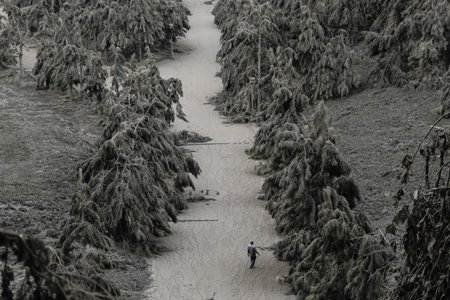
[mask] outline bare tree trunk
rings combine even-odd
[[[261,54],[262,56],[261,34],[259,28],[258,29],[258,72],[257,91],[258,95],[257,98],[256,109],[259,110],[259,106],[261,102],[261,90],[260,92],[261,84]]]
[[[72,87],[72,85],[69,85],[69,89],[70,99],[73,100],[74,98]]]
[[[105,49],[105,61],[106,59],[105,63],[108,64],[109,60],[108,49]]]
[[[448,173],[447,177],[448,175],[446,185],[447,187],[450,186],[450,166],[449,169]]]
[[[440,156],[440,163],[439,168],[438,177],[435,184],[435,187],[439,187],[441,180],[442,171],[444,164],[445,152],[443,151],[441,151]]]
[[[22,41],[20,41],[19,50],[19,62],[20,70],[20,74],[23,74],[23,45]]]
[[[250,91],[249,104],[249,110],[250,112],[253,108],[254,94],[253,88],[253,84],[252,83],[252,87]]]

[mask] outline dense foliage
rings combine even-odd
[[[176,146],[176,136],[169,132],[168,126],[176,117],[171,105],[176,105],[178,117],[184,118],[179,101],[181,94],[181,83],[175,79],[163,80],[149,54],[149,61],[145,71],[131,73],[126,76],[120,90],[110,94],[102,106],[105,117],[103,134],[98,147],[93,156],[81,165],[79,178],[81,183],[81,190],[74,196],[70,219],[66,222],[61,241],[62,249],[69,249],[73,241],[80,241],[102,248],[109,248],[112,239],[148,253],[154,252],[154,238],[163,236],[170,233],[170,221],[176,222],[177,211],[187,207],[181,193],[184,187],[193,185],[188,173],[198,176],[200,168],[190,155]],[[118,62],[117,69],[123,69]]]
[[[101,270],[98,266],[100,260],[98,253],[88,250],[74,258],[73,263],[63,266],[61,258],[52,248],[48,247],[41,241],[37,239],[12,232],[0,230],[0,245],[2,268],[1,275],[2,281],[1,298],[5,300],[19,299],[24,300],[37,300],[41,299],[58,300],[71,299],[75,300],[80,299],[94,300],[103,299],[110,299],[120,295],[120,291],[108,280],[104,277]],[[20,271],[16,265],[20,263]]]
[[[41,261],[35,255],[45,247],[25,249],[31,253],[23,265],[35,264],[41,270],[31,281],[26,278],[27,292],[31,296],[12,295],[16,288],[10,288],[13,274],[6,268],[3,289],[10,299],[110,299],[121,293],[114,286],[103,278],[104,258],[93,255],[73,254],[93,247],[108,250],[117,244],[130,249],[148,254],[157,252],[155,239],[170,233],[170,222],[176,222],[178,211],[186,208],[187,203],[182,194],[184,187],[194,187],[189,174],[196,176],[200,174],[200,169],[190,153],[179,147],[180,137],[168,130],[175,117],[186,120],[179,100],[182,95],[181,81],[172,78],[165,80],[161,78],[151,52],[165,46],[184,34],[189,27],[187,19],[189,12],[179,1],[129,1],[125,0],[109,1],[64,1],[36,0],[22,1],[8,0],[5,7],[9,22],[1,23],[0,55],[2,64],[14,63],[16,48],[10,43],[18,34],[36,38],[39,43],[36,64],[32,72],[36,75],[38,88],[53,88],[69,94],[93,97],[102,116],[103,133],[90,158],[80,164],[78,172],[78,188],[73,196],[70,215],[64,223],[58,246],[59,256],[43,256]],[[105,62],[112,63],[109,73],[112,79],[111,91],[107,89],[105,83],[108,73],[104,67]],[[138,69],[135,63],[135,56],[146,59],[144,69]],[[58,266],[48,265],[45,261],[60,258]],[[67,283],[57,274],[61,269],[67,277]],[[21,262],[24,253],[14,253]]]
[[[220,110],[227,115],[232,115],[235,121],[247,121],[256,117],[265,119],[269,113],[265,112],[275,100],[273,96],[276,88],[278,72],[273,70],[277,62],[273,54],[281,51],[287,54],[303,94],[313,101],[345,96],[360,83],[358,77],[353,69],[352,54],[348,46],[348,34],[343,30],[328,30],[327,24],[323,22],[317,5],[310,4],[306,1],[240,1],[220,0],[214,9],[215,20],[222,32],[221,45],[217,58],[222,68],[218,74],[222,79],[224,89],[214,100]]]
[[[370,75],[371,83],[403,85],[412,81],[442,86],[442,113],[449,112],[449,75],[450,3],[442,0],[254,0],[219,0],[214,9],[215,20],[222,33],[220,50],[217,56],[224,89],[214,100],[220,110],[236,121],[263,120],[250,153],[253,157],[267,159],[258,171],[269,176],[263,186],[268,209],[276,222],[276,229],[285,237],[277,246],[277,254],[291,264],[288,279],[298,299],[376,299],[382,294],[391,254],[385,242],[374,235],[366,218],[352,210],[360,199],[358,187],[352,178],[350,168],[338,151],[323,103],[319,104],[316,113],[310,119],[303,115],[306,105],[346,95],[359,86],[359,78],[355,71],[351,47],[363,40],[376,64]],[[103,134],[92,156],[80,165],[78,190],[73,197],[70,215],[64,225],[59,245],[67,257],[79,243],[107,249],[117,243],[147,253],[156,252],[154,239],[170,233],[169,222],[176,222],[178,211],[187,207],[182,195],[183,188],[194,185],[188,175],[198,176],[200,168],[190,155],[177,146],[190,138],[188,132],[175,136],[167,129],[176,116],[185,119],[180,105],[181,83],[175,79],[162,79],[149,53],[184,35],[189,26],[187,22],[188,11],[179,1],[169,0],[86,0],[7,0],[5,9],[9,20],[0,20],[0,67],[21,62],[24,34],[39,39],[37,62],[34,70],[39,88],[45,87],[95,97],[103,114]],[[439,128],[419,151],[425,160],[424,187],[414,193],[414,202],[402,208],[394,220],[396,224],[407,222],[405,241],[406,262],[397,291],[398,299],[448,299],[448,214],[449,163],[445,161],[449,145],[449,134]],[[40,241],[1,230],[0,246],[4,268],[2,272],[2,298],[13,299],[11,284],[14,274],[9,262],[11,255],[25,267],[25,278],[18,292],[23,299],[107,298],[118,294],[117,290],[100,276],[92,260],[83,265],[93,267],[85,271],[91,279],[68,272],[76,261],[84,262],[87,256],[71,259],[70,266],[53,263],[56,259]],[[125,61],[131,56],[141,58],[147,56],[147,69],[139,71]],[[103,68],[104,62],[111,63],[112,90],[105,89],[106,72]],[[406,184],[414,157],[407,156],[403,162],[405,169],[402,180]],[[401,189],[395,197],[400,198],[405,192]],[[394,223],[387,230],[396,232]]]
[[[276,115],[267,123],[263,124],[251,153],[259,154],[268,159],[267,164],[271,167],[264,169],[271,174],[263,185],[264,197],[268,201],[267,208],[276,221],[276,230],[286,237],[279,243],[276,251],[279,257],[290,262],[290,268],[288,280],[294,293],[301,299],[377,299],[384,290],[386,272],[391,256],[388,245],[373,234],[370,226],[364,215],[358,214],[352,210],[360,199],[359,189],[350,175],[350,168],[336,148],[323,102],[321,102],[310,121],[305,121],[301,114],[297,112],[297,120],[291,123],[285,122],[272,127],[275,118],[283,118],[283,114]],[[261,135],[272,135],[275,139],[263,139]],[[293,111],[285,115],[296,115]],[[291,98],[290,103],[296,103]]]
[[[41,26],[51,26],[56,25],[53,17],[59,17],[61,22],[72,25],[71,30],[80,34],[83,44],[96,51],[104,51],[114,47],[119,47],[123,49],[135,47],[138,51],[144,50],[147,45],[153,48],[163,46],[164,42],[183,36],[189,28],[187,17],[190,13],[178,0],[150,1],[145,0],[133,1],[127,0],[97,1],[86,1],[82,0],[72,1],[62,0],[58,1],[40,0],[23,1],[19,0],[7,0],[6,11],[9,16],[15,11],[19,11],[22,17],[21,22],[24,31],[31,35],[38,33]],[[69,17],[64,13],[69,13]]]
[[[256,134],[254,146],[250,151],[254,158],[270,159],[265,172],[272,170],[277,170],[283,167],[283,163],[290,159],[289,157],[278,157],[283,155],[283,151],[278,151],[277,147],[283,147],[285,140],[290,137],[283,134],[283,128],[290,127],[290,124],[303,124],[304,122],[302,113],[304,109],[304,105],[309,102],[309,99],[303,92],[298,73],[292,65],[293,60],[292,58],[293,52],[288,49],[283,49],[279,48],[272,64],[271,74],[273,74],[272,79],[272,85],[274,89],[272,97],[273,100],[267,108],[265,112],[265,116],[266,120]]]
[[[222,78],[224,89],[216,101],[220,109],[226,114],[237,115],[244,111],[247,115],[251,115],[252,111],[258,111],[266,105],[267,89],[271,89],[269,84],[262,78],[270,66],[268,58],[269,51],[276,48],[280,43],[281,34],[275,23],[275,15],[271,6],[267,4],[256,7],[248,2],[238,2],[242,7],[227,3],[217,5],[216,9],[220,7],[223,11],[217,13],[225,13],[230,16],[226,24],[218,23],[223,25],[222,46],[217,56],[217,60],[223,66],[218,75]],[[236,11],[229,11],[228,5],[234,7]]]
[[[359,78],[355,71],[353,53],[350,49],[359,43],[358,48],[367,50],[358,52],[362,56],[372,56],[374,63],[371,70],[367,70],[369,85],[404,85],[411,82],[416,86],[421,83],[430,84],[435,87],[442,87],[442,76],[448,71],[450,64],[448,45],[450,37],[450,5],[448,1],[438,0],[419,1],[415,0],[338,0],[295,1],[287,0],[255,1],[245,0],[236,1],[219,0],[214,9],[215,20],[222,33],[220,50],[216,58],[221,65],[221,70],[218,74],[222,80],[224,89],[213,101],[222,112],[236,121],[264,120],[268,115],[264,112],[273,100],[274,88],[271,83],[271,71],[270,51],[275,52],[278,47],[292,51],[293,65],[299,75],[302,91],[312,102],[345,96],[360,85]]]
[[[37,61],[32,73],[37,76],[37,88],[53,88],[65,92],[80,92],[84,95],[94,96],[99,102],[104,95],[105,74],[101,66],[110,62],[118,50],[128,57],[137,55],[141,60],[147,48],[156,51],[167,46],[186,33],[189,28],[187,16],[191,13],[177,0],[151,1],[144,0],[136,1],[125,0],[103,1],[66,1],[32,0],[28,1],[8,0],[5,4],[5,11],[8,17],[7,31],[0,28],[0,61],[2,65],[14,63],[13,51],[17,46],[20,63],[24,35],[36,39],[38,46]]]
[[[359,78],[354,69],[350,44],[362,39],[361,31],[369,28],[370,24],[376,17],[377,1],[363,1],[357,4],[352,1],[238,1],[220,0],[213,11],[218,25],[222,32],[221,45],[217,58],[222,67],[218,75],[222,78],[224,89],[214,100],[220,110],[237,121],[247,121],[256,118],[263,121],[255,139],[254,146],[247,152],[254,158],[267,160],[258,167],[260,173],[269,175],[263,186],[264,197],[268,201],[267,208],[275,220],[277,231],[286,236],[278,245],[276,251],[279,257],[289,261],[290,265],[288,280],[294,293],[301,299],[376,299],[383,294],[392,254],[384,239],[375,236],[364,215],[355,213],[353,209],[360,199],[359,189],[350,174],[350,168],[337,150],[323,102],[319,104],[316,113],[310,118],[303,116],[306,106],[322,100],[344,96],[359,85]],[[264,39],[258,39],[258,32],[264,30]],[[265,18],[267,26],[262,26],[261,18]],[[259,61],[258,53],[264,53]]]
[[[446,130],[433,126],[418,148],[414,156],[407,155],[402,162],[404,169],[401,178],[403,186],[396,194],[397,204],[407,194],[411,194],[412,201],[408,201],[400,208],[391,225],[387,228],[394,234],[396,226],[406,223],[406,232],[404,236],[404,243],[406,258],[396,293],[397,299],[447,299],[449,295],[449,251],[450,233],[448,225],[450,213],[449,199],[450,173],[448,157],[448,151],[450,147],[450,133]],[[409,175],[418,154],[424,159],[424,177],[423,184],[418,190],[408,193]]]
[[[377,1],[383,4],[383,9],[372,25],[370,31],[366,33],[366,41],[372,52],[379,57],[375,80],[385,83],[402,84],[410,80],[420,81],[434,84],[436,79],[448,70],[450,62],[450,55],[448,51],[448,44],[450,40],[450,5],[449,1],[429,0],[424,1],[412,0],[403,1],[397,0]]]
[[[347,31],[352,41],[357,43],[363,36],[365,40],[365,45],[369,50],[368,54],[376,58],[376,65],[372,72],[370,82],[374,84],[388,85],[390,84],[403,85],[411,81],[416,83],[420,82],[440,86],[439,79],[448,69],[450,62],[448,47],[450,36],[450,5],[448,1],[438,0],[365,0],[361,1],[355,0],[343,0],[337,1],[325,0],[315,2],[321,20],[326,24],[325,30],[329,32],[335,32],[343,29]]]
[[[222,32],[221,45],[217,58],[222,68],[219,74],[225,88],[214,100],[220,110],[236,121],[262,120],[254,145],[248,152],[254,158],[267,160],[259,166],[259,173],[270,174],[264,185],[267,207],[276,221],[276,229],[286,237],[279,245],[277,251],[280,257],[290,261],[290,273],[288,278],[293,290],[300,299],[375,299],[382,295],[385,277],[392,259],[387,241],[376,238],[364,216],[354,213],[352,209],[360,198],[358,188],[350,175],[350,169],[337,150],[322,107],[309,122],[303,115],[306,105],[317,101],[346,95],[359,84],[353,65],[351,47],[358,45],[360,55],[373,56],[373,68],[368,74],[368,83],[381,85],[430,84],[435,87],[442,87],[442,113],[448,118],[449,106],[449,71],[450,5],[448,1],[387,0],[249,1],[219,0],[213,12],[216,23]],[[395,220],[396,224],[408,220],[408,225],[404,243],[407,259],[397,290],[398,299],[446,299],[448,287],[447,244],[445,220],[448,183],[448,164],[445,160],[448,143],[447,134],[440,132],[435,135],[431,143],[421,150],[426,162],[425,187],[416,192],[413,206],[401,209]],[[262,28],[260,18],[265,7],[271,7],[266,15],[265,40],[258,39],[258,33]],[[410,157],[403,161],[408,172],[412,162]],[[405,192],[401,189],[395,197],[399,199]],[[395,223],[386,230],[395,233]],[[433,172],[432,162],[438,162]],[[402,178],[407,179],[407,171]],[[260,60],[259,53],[264,53]]]

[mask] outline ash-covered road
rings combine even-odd
[[[207,98],[213,96],[222,89],[220,79],[215,76],[220,67],[214,62],[219,46],[220,33],[213,22],[212,6],[204,4],[202,0],[185,0],[184,4],[193,12],[190,21],[192,28],[188,33],[187,37],[178,43],[177,47],[187,51],[187,54],[178,54],[175,60],[161,61],[159,68],[164,78],[176,77],[182,80],[184,93],[183,106],[190,123],[175,123],[176,128],[191,130],[212,138],[212,142],[221,144],[189,146],[204,172],[195,183],[198,190],[211,190],[210,194],[216,201],[192,204],[189,209],[180,215],[178,219],[189,221],[177,223],[173,227],[173,235],[163,239],[161,244],[171,250],[151,260],[154,283],[148,293],[149,299],[199,300],[212,299],[228,300],[237,299],[295,299],[284,294],[288,292],[288,285],[277,282],[276,277],[288,273],[288,264],[277,261],[271,251],[260,251],[256,269],[250,269],[246,251],[249,240],[255,240],[257,246],[266,247],[271,245],[279,239],[273,228],[273,222],[264,208],[265,203],[257,199],[259,190],[263,179],[255,174],[255,162],[248,159],[243,151],[251,146],[256,129],[247,125],[231,125],[222,123],[227,120],[218,115],[211,105],[205,105]]]

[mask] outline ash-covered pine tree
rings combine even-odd
[[[347,46],[345,35],[337,35],[329,40],[328,44],[326,46],[323,54],[315,67],[314,66],[309,76],[307,76],[312,93],[311,98],[316,100],[319,99],[328,99],[338,97],[343,97],[349,94],[351,90],[359,86],[359,77],[352,68],[353,61],[351,52]]]
[[[376,299],[382,295],[387,268],[391,255],[387,245],[374,236],[368,223],[364,216],[354,213],[352,209],[360,198],[358,187],[350,175],[350,168],[336,148],[323,102],[321,102],[311,121],[296,125],[288,123],[279,134],[284,139],[278,143],[277,155],[286,157],[283,168],[273,173],[265,182],[263,188],[268,203],[267,207],[276,221],[276,229],[286,237],[279,243],[276,251],[279,257],[289,261],[290,267],[288,279],[293,291],[299,299]]]
[[[128,73],[126,69],[125,64],[126,61],[124,56],[122,55],[121,50],[118,46],[117,48],[112,48],[112,58],[113,64],[110,69],[109,74],[112,79],[111,84],[113,90],[112,92],[117,96],[119,93],[121,86],[122,88],[123,83],[128,75]]]
[[[125,49],[130,44],[130,40],[133,36],[128,35],[126,29],[127,28],[126,21],[124,17],[125,11],[125,6],[121,5],[116,1],[98,1],[80,11],[77,20],[78,23],[83,24],[80,28],[81,32],[80,33],[86,45],[93,42],[95,46],[95,51],[101,51],[105,53],[105,58],[108,58],[108,51],[111,47]]]
[[[349,38],[352,43],[359,43],[363,38],[363,32],[369,30],[389,0],[340,0],[338,1],[330,0],[319,1],[320,5],[316,5],[316,10],[328,36],[333,36],[338,35],[340,30],[344,30],[348,32]]]
[[[176,41],[176,39],[180,37],[184,37],[186,32],[191,28],[188,22],[188,16],[191,15],[190,10],[183,6],[181,1],[173,0],[164,0],[159,2],[160,6],[159,9],[164,22],[163,30],[165,34],[165,38],[162,42],[167,45],[171,43]]]
[[[44,0],[31,0],[29,1],[11,0],[6,1],[17,7],[21,12],[20,26],[24,33],[29,36],[34,36],[39,30],[43,23],[47,26],[52,26],[51,23],[55,21],[54,17],[59,11],[58,1]]]
[[[370,32],[366,33],[366,41],[373,54],[379,56],[378,66],[373,72],[372,80],[377,80],[383,84],[392,84],[403,85],[409,81],[413,81],[436,84],[435,80],[448,70],[450,58],[447,50],[450,36],[450,21],[448,17],[450,13],[450,4],[446,1],[427,0],[423,1],[413,0],[402,1],[398,0],[391,0],[384,5],[384,9],[374,23]]]
[[[40,68],[35,68],[34,71],[37,76],[38,83],[46,83],[47,87],[52,87],[60,91],[64,92],[68,91],[72,98],[79,92],[84,92],[88,95],[95,95],[97,100],[101,100],[102,94],[104,90],[104,85],[106,78],[106,72],[102,68],[102,61],[95,53],[75,44],[67,43],[58,45],[50,44],[42,47],[38,55],[38,60]]]
[[[2,280],[1,295],[2,299],[9,300],[17,299],[22,300],[47,299],[51,300],[70,299],[104,300],[118,298],[120,291],[116,286],[105,277],[99,262],[103,260],[98,253],[88,250],[77,256],[69,263],[60,257],[58,251],[48,246],[41,240],[18,233],[0,229],[0,244],[2,268],[1,275]]]
[[[294,48],[297,54],[297,59],[294,63],[302,78],[305,93],[313,100],[325,100],[336,97],[343,97],[359,85],[359,77],[353,69],[353,64],[352,53],[347,45],[346,33],[341,31],[336,35],[332,37],[327,37],[325,30],[320,21],[316,13],[306,5],[299,6],[292,3],[285,8],[291,8],[293,16],[290,25],[289,35],[295,38],[290,42],[295,45]]]
[[[250,1],[241,1],[238,16],[222,27],[221,48],[217,55],[217,61],[223,66],[218,75],[222,79],[224,90],[214,100],[220,111],[227,115],[233,115],[233,121],[248,121],[252,114],[258,113],[262,107],[267,106],[267,99],[270,95],[264,93],[262,80],[266,76],[270,66],[267,58],[269,52],[280,44],[280,33],[276,24],[272,8],[268,3],[260,4],[254,4]],[[224,2],[225,8],[229,5]],[[217,11],[220,17],[221,12]]]
[[[273,88],[271,100],[268,107],[264,110],[265,116],[263,117],[266,121],[262,124],[255,137],[254,147],[247,152],[254,158],[270,159],[265,167],[267,171],[259,170],[262,172],[266,172],[270,170],[276,170],[283,167],[278,161],[278,154],[283,154],[276,149],[284,144],[286,136],[282,133],[287,127],[290,128],[304,124],[303,113],[304,108],[309,102],[309,98],[303,94],[300,75],[293,66],[293,61],[295,58],[295,52],[291,49],[286,49],[278,48],[276,53],[272,53],[269,57],[271,64],[271,69],[265,80],[271,81],[266,85]],[[300,132],[303,129],[299,128]]]
[[[214,19],[215,24],[222,28],[229,25],[234,22],[238,18],[234,17],[242,10],[240,9],[243,5],[243,0],[232,1],[224,0],[218,0],[212,11],[215,18]],[[231,33],[230,31],[227,32]]]
[[[102,101],[105,93],[106,93],[105,83],[107,76],[107,72],[103,68],[103,61],[100,54],[97,54],[92,51],[88,53],[86,65],[83,69],[83,77],[81,83],[83,93],[90,97],[95,97],[98,102]]]
[[[119,3],[125,6],[124,15],[126,21],[125,24],[127,27],[127,35],[133,37],[133,43],[137,50],[140,59],[144,58],[142,55],[145,48],[156,44],[160,40],[165,39],[165,34],[163,30],[164,23],[161,15],[154,10],[157,8],[158,2],[154,0],[146,1],[148,0],[120,0]]]
[[[265,2],[259,1],[255,3],[246,0],[238,1],[220,0],[213,11],[216,22],[222,31],[221,48],[217,56],[222,68],[218,75],[222,78],[224,89],[213,101],[224,114],[231,115],[234,121],[247,121],[257,119],[263,119],[268,115],[265,111],[270,105],[272,95],[275,88],[268,79],[271,75],[270,71],[272,67],[269,59],[269,52],[278,47],[294,49],[295,53],[292,63],[296,70],[303,94],[315,101],[344,96],[359,85],[359,78],[353,67],[353,54],[348,46],[348,34],[344,29],[332,30],[323,22],[326,20],[323,3],[319,1],[275,1]],[[262,50],[258,45],[263,45]]]
[[[49,39],[53,39],[55,34],[55,29],[58,25],[60,8],[60,1],[42,0],[31,0],[27,1],[13,0],[7,0],[5,3],[4,10],[8,17],[8,23],[11,31],[14,36],[14,45],[16,46],[18,54],[17,55],[21,73],[24,72],[22,64],[23,48],[25,44],[25,38],[29,37],[33,38],[42,46],[41,42],[47,45],[46,41]]]
[[[54,52],[59,52],[64,45],[61,41],[61,35],[67,32],[67,27],[77,34],[69,38],[70,44],[77,47],[80,52],[88,50],[102,53],[97,59],[103,59],[106,63],[110,62],[111,49],[119,48],[125,56],[130,57],[134,52],[142,60],[142,55],[146,48],[156,49],[167,46],[169,41],[175,41],[178,37],[183,36],[189,27],[188,20],[189,11],[178,1],[132,1],[126,0],[94,1],[62,1],[35,0],[31,1],[14,1],[9,10],[10,14],[20,12],[23,17],[19,27],[26,33],[37,38],[39,44],[37,62],[34,71],[38,78],[38,88],[42,88],[45,82],[46,89],[52,85],[52,73],[56,66],[51,61],[50,57],[55,57]],[[58,83],[58,89],[66,90],[65,84]],[[87,87],[80,87],[83,91]],[[77,78],[74,82],[80,82]],[[92,53],[87,56],[92,57]]]
[[[190,155],[176,146],[175,135],[169,131],[168,126],[174,119],[175,113],[172,109],[172,104],[177,106],[177,114],[184,119],[178,99],[182,94],[180,82],[174,79],[163,80],[150,55],[147,55],[149,62],[146,70],[129,74],[123,81],[120,88],[104,102],[105,125],[100,146],[92,157],[82,164],[80,179],[88,188],[89,194],[85,197],[74,198],[73,207],[86,207],[99,223],[94,223],[81,229],[75,234],[88,237],[94,236],[98,232],[131,248],[146,253],[155,253],[155,238],[170,234],[170,221],[176,222],[178,211],[186,207],[186,203],[182,195],[183,188],[189,186],[194,187],[188,173],[197,176],[200,172],[200,168]],[[72,241],[68,240],[73,233],[72,228],[77,229],[83,217],[80,210],[73,209],[71,218],[65,225],[64,234],[61,238],[61,244],[69,247]],[[103,241],[101,247],[107,247],[107,237],[98,240]],[[87,238],[80,241],[98,246]],[[81,201],[87,201],[90,205],[81,205]]]
[[[33,72],[37,78],[37,84],[38,88],[42,88],[45,83],[46,89],[51,87],[63,92],[69,92],[72,98],[80,92],[89,96],[95,96],[97,100],[101,100],[104,90],[104,86],[106,78],[106,71],[102,69],[103,64],[100,56],[83,46],[82,39],[79,31],[74,32],[68,28],[79,28],[76,18],[72,13],[73,7],[68,5],[60,11],[58,24],[54,28],[54,36],[43,38],[37,54],[37,60]]]

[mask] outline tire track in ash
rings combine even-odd
[[[250,270],[246,251],[249,240],[254,239],[258,246],[267,247],[280,239],[275,232],[273,222],[264,208],[265,203],[256,199],[263,179],[255,174],[255,162],[248,159],[244,152],[252,142],[256,129],[248,125],[236,125],[222,124],[226,120],[213,111],[213,106],[204,105],[207,99],[221,90],[221,82],[215,75],[219,70],[219,66],[214,62],[219,45],[219,32],[213,22],[211,13],[212,6],[203,4],[203,0],[185,0],[184,4],[192,11],[190,22],[192,28],[185,39],[178,42],[177,47],[190,50],[189,54],[178,55],[176,59],[160,62],[159,67],[163,78],[176,77],[182,79],[185,98],[183,102],[184,110],[188,117],[189,123],[175,122],[175,128],[191,130],[212,138],[215,144],[191,145],[194,157],[200,164],[203,171],[202,175],[194,181],[198,190],[216,190],[220,192],[215,201],[191,204],[189,209],[179,216],[182,220],[217,219],[217,222],[183,222],[173,225],[173,235],[160,240],[162,245],[172,250],[151,260],[154,283],[148,293],[149,299],[173,300],[202,300],[210,298],[215,294],[215,299],[295,299],[284,295],[289,287],[276,282],[276,276],[288,274],[288,264],[277,261],[270,251],[260,251],[261,255],[257,260],[257,269]]]

